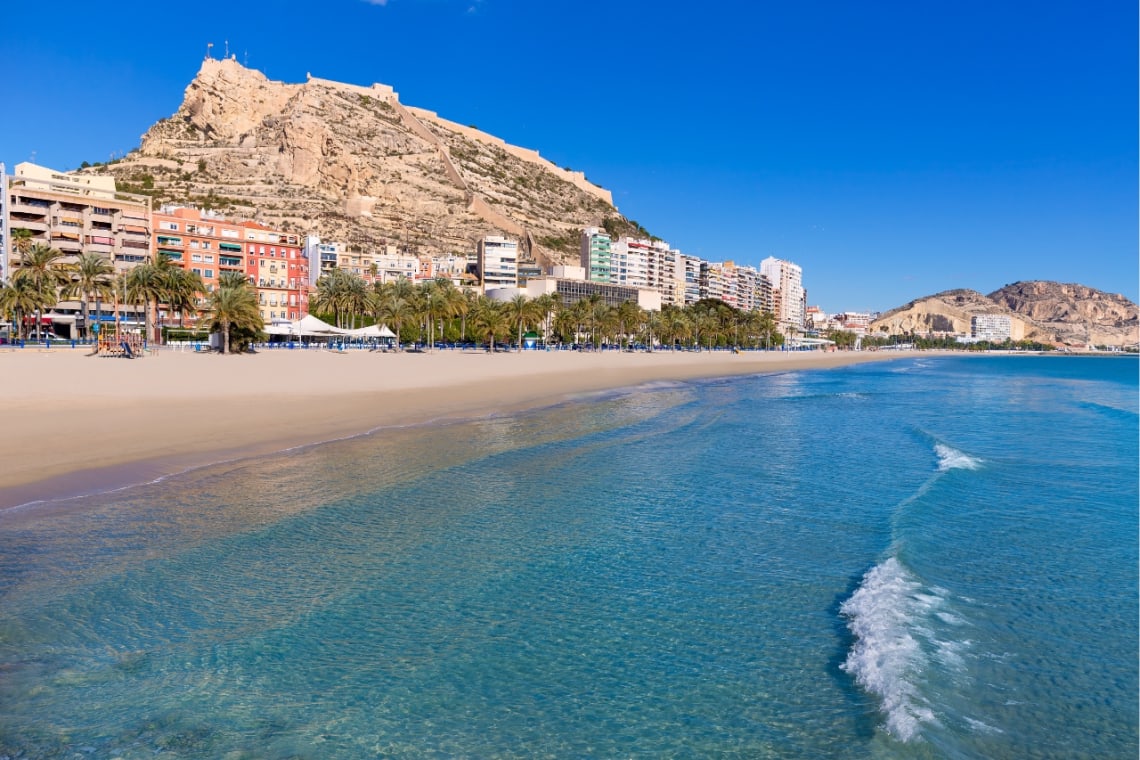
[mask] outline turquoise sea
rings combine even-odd
[[[371,435],[198,470],[114,493],[0,512],[0,758],[704,757],[885,758],[1136,758],[1138,750],[1138,365],[1134,358],[929,357],[846,368],[632,388],[516,415],[378,431]]]

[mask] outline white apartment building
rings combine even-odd
[[[309,263],[309,285],[314,286],[321,275],[327,273],[338,266],[340,254],[345,250],[343,244],[332,242],[322,242],[318,235],[306,235],[304,241],[304,253]]]
[[[976,340],[984,340],[992,342],[1003,342],[1012,337],[1012,325],[1011,318],[1007,315],[983,314],[972,316],[971,321],[971,337]]]
[[[488,236],[478,242],[478,254],[477,273],[482,289],[506,287],[518,287],[518,241],[499,236]]]
[[[398,253],[395,246],[386,246],[385,248],[372,253],[363,264],[364,270],[361,274],[371,281],[383,283],[393,282],[402,279],[413,281],[417,279],[422,265],[419,257]]]
[[[778,322],[785,328],[802,329],[805,321],[806,295],[802,283],[802,269],[794,263],[772,257],[762,260],[760,271],[772,283],[775,305],[773,312]]]
[[[655,262],[661,251],[669,249],[666,244],[630,238],[624,236],[611,246],[610,284],[641,288],[650,288],[650,278],[651,262]]]

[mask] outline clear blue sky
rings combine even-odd
[[[884,310],[937,291],[961,286],[986,292],[1024,278],[1078,282],[1138,300],[1137,3],[1133,0],[1016,3],[967,0],[919,2],[663,2],[606,0],[326,0],[295,15],[284,4],[117,2],[61,2],[8,4],[0,35],[5,64],[0,83],[0,159],[10,166],[28,159],[62,170],[131,150],[152,123],[175,112],[211,41],[276,80],[299,82],[312,75],[365,85],[377,81],[394,86],[403,100],[526,146],[612,190],[620,210],[688,254],[754,264],[772,254],[801,264],[810,302],[829,310]]]

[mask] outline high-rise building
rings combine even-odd
[[[586,279],[593,282],[609,283],[613,282],[612,263],[612,242],[609,234],[597,227],[588,227],[583,229],[580,238],[580,264],[586,271]]]
[[[518,241],[499,236],[487,236],[478,242],[478,259],[477,272],[480,283],[484,290],[505,287],[517,287],[518,255]]]
[[[661,250],[667,250],[667,245],[647,240],[630,238],[624,236],[611,245],[610,270],[609,283],[631,287],[642,288],[650,288],[650,272],[653,268],[653,263],[659,255]],[[592,281],[602,281],[595,279],[591,277]]]
[[[1012,336],[1012,322],[1009,315],[985,314],[971,316],[971,336],[977,340],[984,340],[992,342],[1003,342]]]
[[[803,330],[806,305],[806,295],[802,283],[802,269],[794,263],[769,256],[761,262],[761,271],[771,282],[774,293],[775,307],[773,312],[777,320],[784,329]]]

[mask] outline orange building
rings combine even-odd
[[[272,230],[256,222],[228,220],[218,213],[185,207],[164,207],[153,214],[153,253],[167,257],[175,264],[200,275],[209,292],[215,290],[222,272],[238,272],[247,278],[258,292],[261,314],[267,325],[276,319],[296,320],[308,314],[308,263],[302,252],[299,235]]]
[[[243,228],[246,245],[245,270],[247,277],[257,290],[261,315],[267,325],[276,320],[296,320],[308,314],[309,276],[308,263],[300,236],[290,233],[279,232],[253,221],[244,221],[239,225]]]
[[[194,208],[167,206],[153,213],[153,254],[163,256],[182,268],[191,270],[200,275],[209,292],[216,289],[221,272],[232,271],[244,273],[243,230],[239,224],[229,222],[219,214]]]

